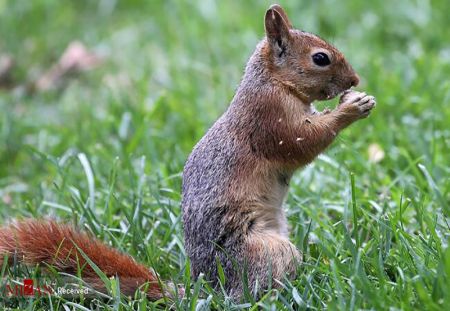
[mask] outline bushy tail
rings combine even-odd
[[[14,257],[28,265],[45,264],[50,265],[60,272],[75,274],[81,269],[81,276],[86,279],[95,288],[105,288],[100,278],[91,266],[85,259],[86,255],[108,277],[119,276],[121,291],[127,295],[132,295],[140,286],[147,284],[147,294],[150,299],[156,300],[168,295],[161,286],[155,274],[143,265],[139,264],[129,256],[109,247],[100,241],[85,233],[79,231],[68,225],[57,223],[53,221],[25,220],[0,228],[0,269],[7,254],[11,261]]]

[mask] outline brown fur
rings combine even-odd
[[[5,254],[11,259],[15,258],[29,265],[43,264],[52,266],[59,271],[71,274],[77,274],[79,267],[82,277],[89,281],[96,289],[103,290],[102,282],[99,277],[82,255],[77,248],[81,249],[88,258],[94,262],[107,277],[119,276],[122,293],[132,295],[141,286],[148,284],[148,296],[153,299],[163,298],[163,290],[159,285],[155,274],[144,266],[139,264],[129,256],[111,248],[91,236],[81,232],[68,225],[60,224],[53,221],[27,220],[0,228],[0,265]]]

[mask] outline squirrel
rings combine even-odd
[[[303,256],[289,240],[287,220],[282,207],[282,203],[287,192],[290,179],[295,170],[308,164],[333,142],[339,132],[357,120],[367,117],[375,104],[374,97],[348,89],[359,84],[359,78],[342,54],[334,47],[315,35],[294,29],[285,12],[279,5],[272,5],[265,14],[266,37],[258,44],[246,67],[244,75],[229,108],[215,123],[195,147],[187,162],[183,173],[182,206],[186,252],[190,258],[192,275],[197,278],[201,272],[216,285],[218,279],[217,260],[221,263],[226,279],[225,288],[231,296],[240,297],[244,294],[242,275],[246,272],[250,290],[258,283],[260,288],[266,289],[273,280],[281,280],[284,276],[293,277]],[[337,109],[317,112],[312,105],[312,101],[331,99],[343,93]]]
[[[368,116],[375,105],[375,97],[350,89],[359,84],[359,77],[340,51],[316,35],[294,29],[282,7],[274,3],[266,12],[264,22],[266,35],[257,46],[246,66],[244,75],[228,109],[212,126],[194,148],[185,165],[183,173],[181,208],[186,252],[190,260],[192,277],[196,279],[202,274],[217,288],[219,284],[219,264],[226,278],[224,288],[230,296],[239,299],[244,293],[244,273],[250,290],[258,286],[260,291],[276,285],[284,277],[294,278],[302,256],[293,243],[289,242],[287,220],[282,206],[293,172],[310,163],[333,142],[339,132],[354,122]],[[102,282],[82,255],[88,256],[107,277],[120,276],[122,292],[131,294],[140,286],[147,284],[147,295],[151,299],[174,295],[171,286],[158,281],[158,275],[127,255],[113,249],[94,238],[67,225],[53,221],[25,220],[0,228],[0,253],[33,265],[44,263],[66,273],[77,273],[77,267],[84,266],[81,276]],[[319,112],[313,106],[313,101],[330,99],[341,96],[336,109]]]

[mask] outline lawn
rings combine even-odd
[[[180,209],[181,174],[184,162],[195,143],[227,107],[239,82],[246,61],[264,34],[263,17],[270,1],[116,1],[0,0],[0,56],[8,54],[15,60],[9,87],[0,90],[0,224],[15,218],[51,217],[71,222],[156,270],[162,278],[192,288],[186,299],[173,301],[172,308],[198,310],[218,309],[309,310],[321,309],[342,310],[444,310],[450,306],[450,164],[450,85],[449,0],[348,1],[282,1],[296,28],[316,33],[336,45],[346,56],[361,77],[359,89],[374,95],[378,104],[369,118],[355,124],[343,132],[328,151],[294,176],[285,206],[291,227],[290,239],[305,254],[297,279],[284,282],[283,290],[273,290],[259,300],[249,300],[237,305],[201,281],[195,282],[189,278],[188,263],[184,250]],[[113,292],[110,299],[72,301],[61,298],[9,299],[0,296],[0,306],[21,309],[106,309],[165,309],[165,301],[153,303],[140,296],[130,300]],[[99,66],[72,76],[54,90],[33,90],[29,86],[56,62],[69,44],[78,40],[103,60]],[[32,269],[4,269],[0,268],[0,278],[22,278],[37,273]],[[337,105],[334,101],[317,104],[320,109]]]

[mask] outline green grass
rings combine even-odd
[[[239,81],[245,63],[263,33],[263,14],[269,5],[268,1],[59,1],[0,1],[0,52],[12,54],[17,62],[13,78],[20,83],[31,81],[54,62],[71,40],[80,40],[106,58],[104,65],[71,80],[65,90],[27,95],[23,88],[0,92],[0,222],[27,217],[54,217],[74,223],[158,271],[162,279],[190,286],[192,292],[188,298],[174,303],[175,308],[196,310],[245,308],[269,310],[281,309],[382,310],[442,310],[450,305],[450,250],[448,246],[450,230],[450,129],[450,47],[448,39],[450,2],[446,0],[424,1],[301,1],[282,3],[297,27],[321,35],[342,50],[362,78],[360,89],[374,95],[379,103],[371,116],[347,129],[323,156],[294,176],[286,204],[291,231],[290,238],[305,255],[297,280],[285,281],[283,291],[274,291],[253,304],[235,305],[200,281],[189,280],[180,219],[180,187],[183,164],[194,144],[227,106]],[[153,303],[139,297],[130,301],[115,294],[110,299],[72,302],[57,297],[28,300],[0,300],[0,305],[21,309],[80,308],[147,309],[164,308],[164,302]],[[375,143],[385,151],[385,158],[379,163],[368,162],[368,146]],[[0,277],[32,275],[39,272],[23,270],[1,272]],[[335,101],[317,106],[336,105]]]

